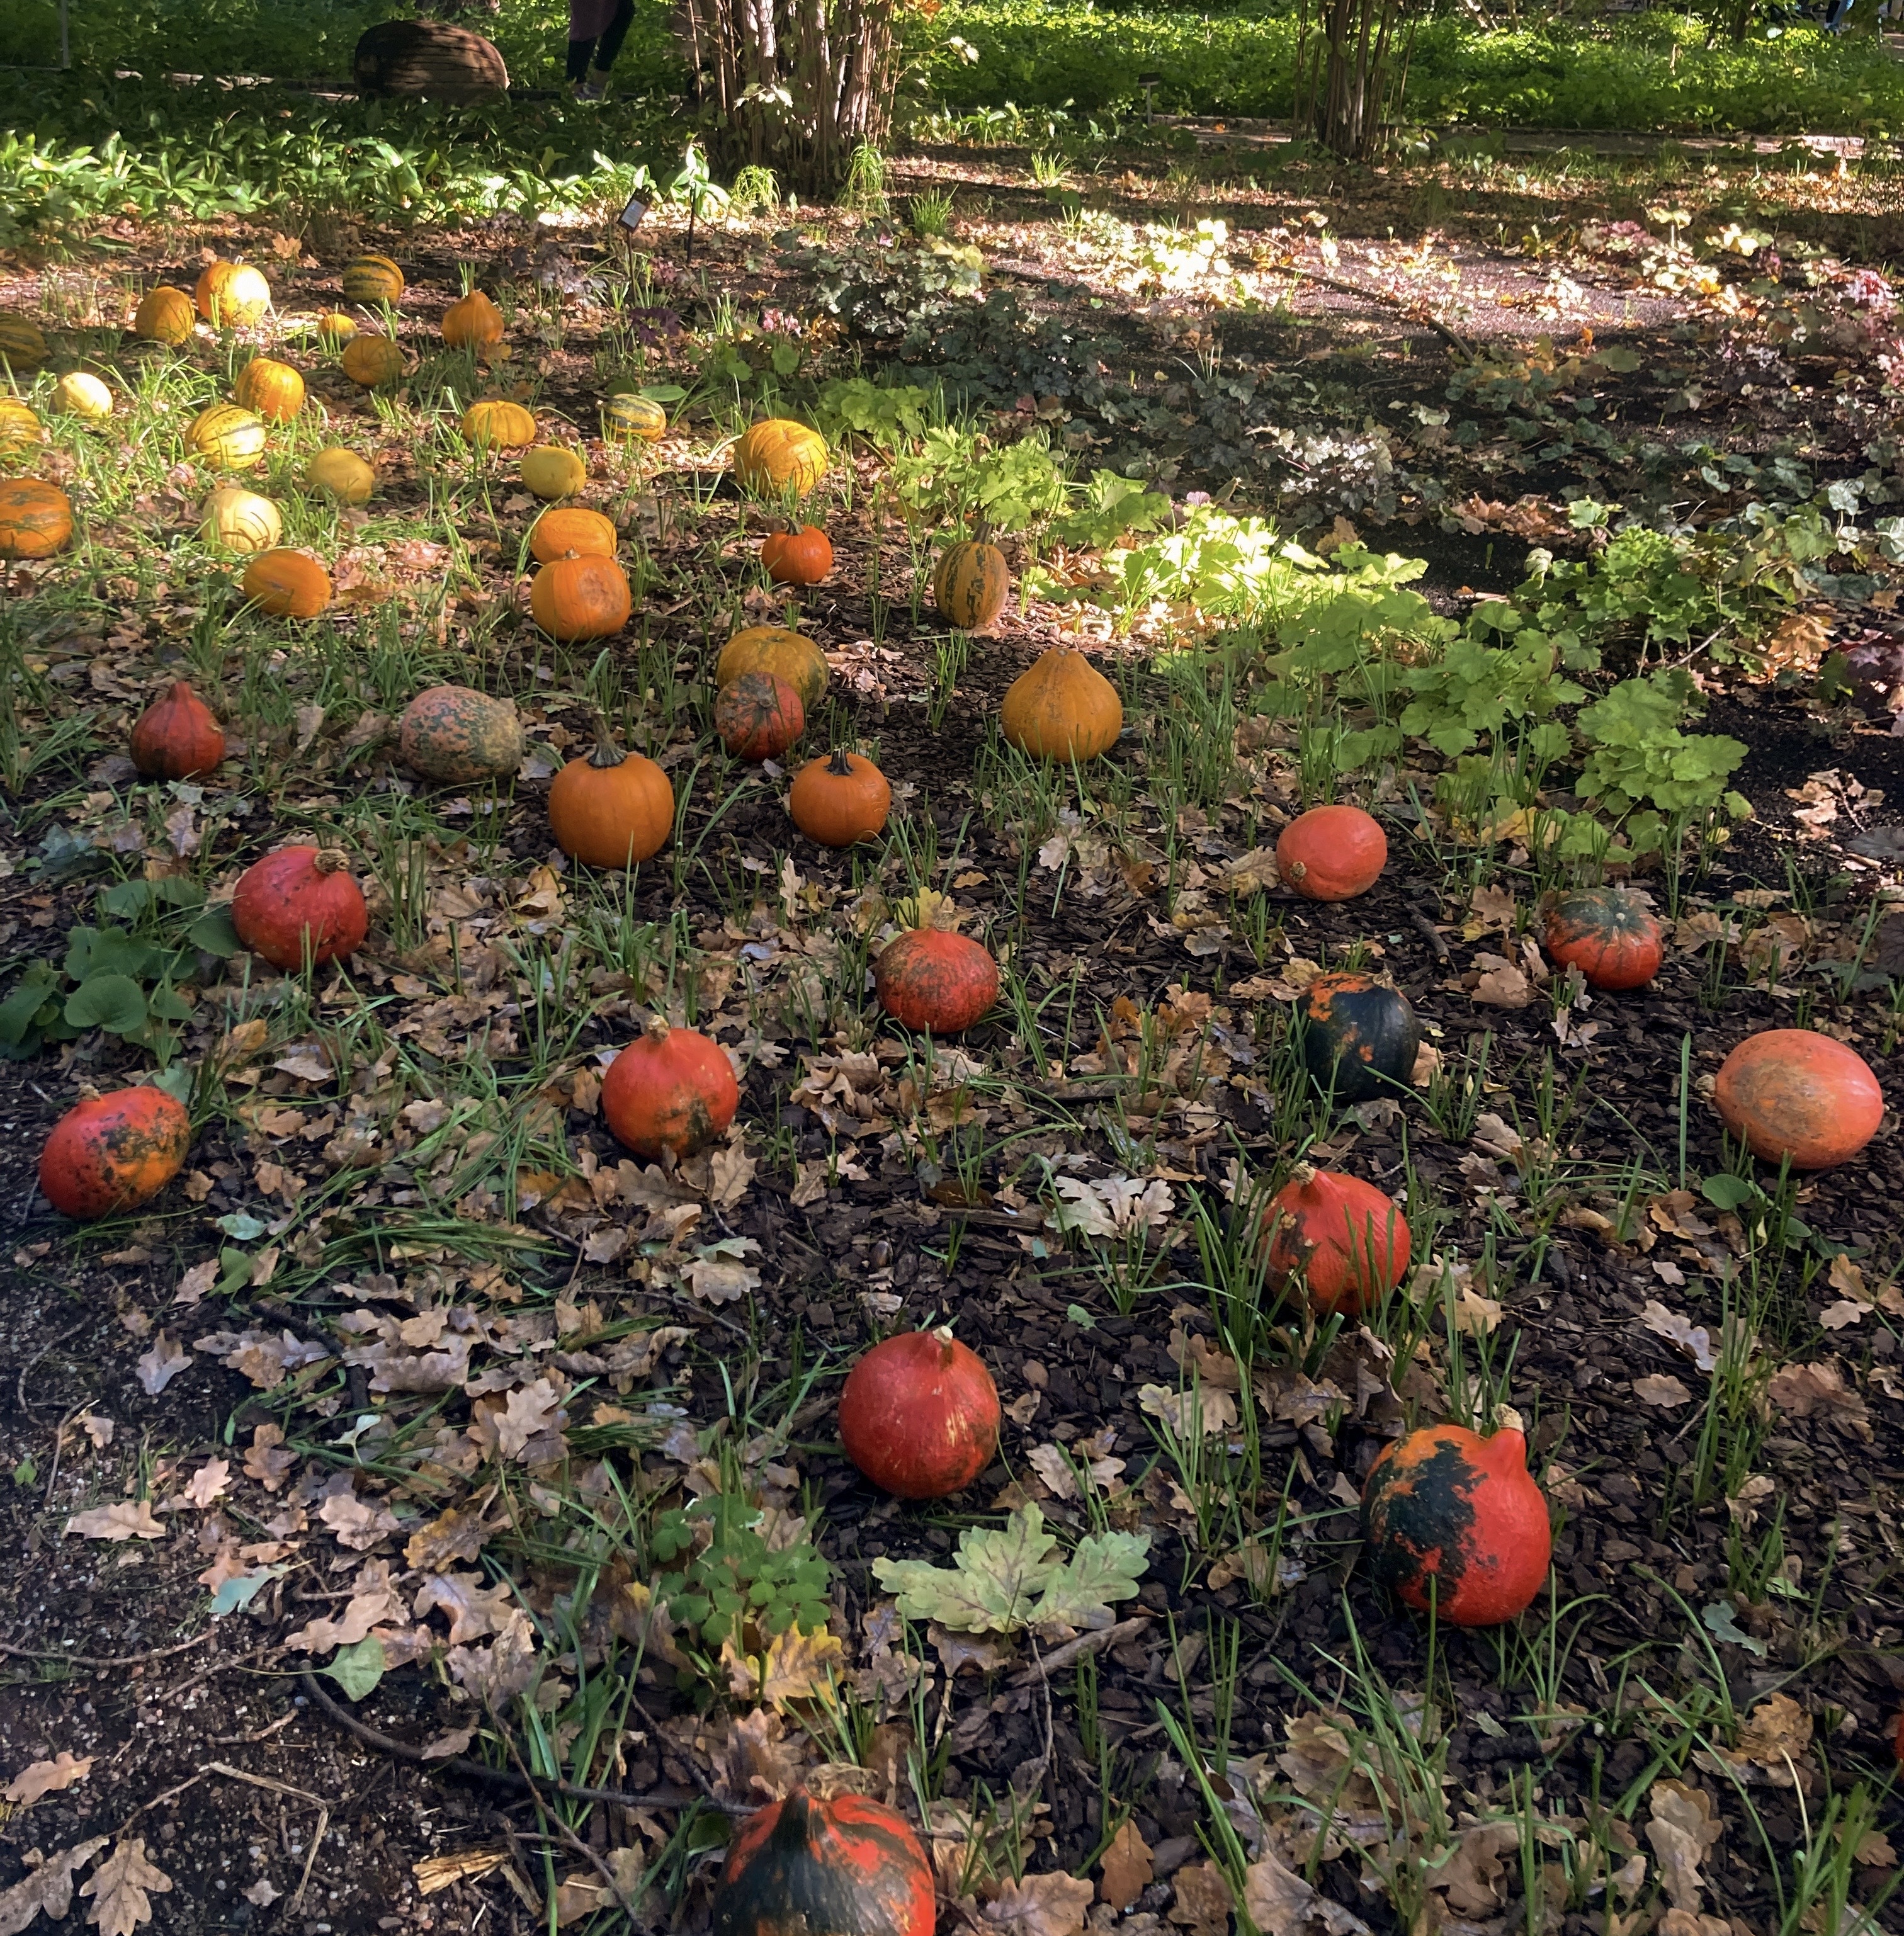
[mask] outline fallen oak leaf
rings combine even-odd
[[[981,1911],[983,1923],[1013,1936],[1079,1936],[1095,1892],[1091,1884],[1059,1871],[1028,1876],[1006,1885]]]
[[[128,1936],[153,1916],[150,1894],[168,1892],[174,1886],[170,1877],[146,1859],[144,1839],[136,1837],[120,1843],[80,1886],[80,1895],[95,1898],[86,1920],[97,1923],[101,1936]]]
[[[110,1838],[101,1836],[84,1841],[47,1859],[39,1868],[0,1893],[0,1936],[19,1936],[42,1910],[54,1922],[63,1921],[71,1908],[74,1875]]]
[[[112,1541],[120,1541],[135,1538],[150,1540],[164,1538],[166,1529],[153,1515],[150,1501],[143,1499],[135,1501],[122,1501],[75,1514],[66,1521],[63,1532]]]
[[[54,1759],[35,1761],[13,1778],[0,1795],[8,1804],[29,1806],[47,1794],[61,1792],[87,1776],[94,1764],[94,1757],[75,1758],[68,1750],[61,1750]]]
[[[1103,1853],[1098,1891],[1099,1898],[1120,1912],[1133,1904],[1155,1877],[1152,1851],[1133,1820],[1126,1820]]]

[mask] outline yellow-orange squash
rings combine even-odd
[[[1099,756],[1115,744],[1122,729],[1122,707],[1115,687],[1080,653],[1059,646],[1047,651],[1008,688],[1003,704],[1000,727],[1006,741],[1035,758],[1081,761]]]
[[[534,414],[522,404],[506,399],[483,399],[471,405],[462,417],[459,431],[465,441],[477,449],[514,448],[532,443],[537,434]]]
[[[601,1101],[604,1116],[617,1139],[637,1155],[653,1160],[667,1153],[679,1159],[692,1154],[725,1133],[740,1102],[737,1081],[725,1053],[709,1038],[689,1029],[671,1029],[658,1014],[650,1020],[640,1037],[620,1051],[601,1084]]]
[[[135,337],[176,347],[191,339],[195,331],[198,318],[192,297],[183,290],[162,283],[146,292],[137,307],[132,330]]]
[[[367,253],[354,258],[344,269],[341,280],[342,292],[346,300],[363,304],[395,304],[401,298],[405,287],[405,278],[399,266],[388,256]]]
[[[58,1211],[76,1220],[90,1220],[136,1207],[156,1196],[181,1170],[192,1140],[189,1118],[184,1105],[168,1093],[148,1084],[106,1094],[83,1091],[82,1100],[60,1118],[44,1145],[38,1169],[40,1190]]]
[[[593,867],[619,869],[648,860],[664,845],[673,831],[676,801],[668,776],[656,763],[638,754],[625,753],[603,728],[592,755],[568,761],[550,786],[547,808],[551,830],[558,845],[571,857]]]
[[[241,371],[233,390],[235,401],[268,422],[282,424],[292,420],[303,408],[306,394],[304,380],[295,368],[277,359],[262,356],[253,358]]]
[[[530,531],[530,552],[538,563],[547,564],[571,555],[614,558],[619,537],[613,522],[603,513],[580,507],[561,507],[543,513]]]
[[[359,325],[353,318],[340,312],[330,312],[319,318],[316,327],[319,337],[334,347],[341,343],[347,343],[359,333]]]
[[[749,673],[766,673],[785,680],[799,694],[804,710],[811,714],[825,698],[828,669],[823,654],[813,641],[787,628],[760,626],[746,628],[731,637],[717,659],[715,682],[717,689]]]
[[[931,588],[934,606],[949,624],[963,631],[979,631],[990,627],[1002,613],[1010,592],[1011,575],[1003,552],[989,543],[970,540],[951,546],[940,555],[932,577]]]
[[[54,486],[37,479],[0,479],[0,559],[34,560],[54,555],[69,542],[73,531],[72,509],[66,495]]]
[[[495,304],[479,290],[472,290],[444,312],[440,329],[445,343],[453,348],[467,347],[480,352],[499,343],[504,334],[503,317]]]
[[[62,375],[56,385],[53,398],[55,408],[90,421],[104,421],[114,413],[114,401],[112,391],[101,378],[87,371],[74,371]]]
[[[330,603],[332,594],[331,582],[323,567],[304,552],[280,547],[259,554],[247,567],[240,584],[245,597],[272,616],[308,619],[319,616]]]
[[[665,434],[667,426],[667,411],[659,401],[632,393],[619,393],[609,398],[602,407],[603,434],[605,440],[658,442]]]
[[[410,700],[399,721],[398,748],[404,761],[426,779],[450,785],[507,781],[514,776],[522,761],[524,741],[519,719],[513,702],[494,698],[465,686],[446,685],[428,688]]]
[[[206,541],[237,553],[253,553],[268,550],[277,545],[282,538],[282,518],[277,506],[268,499],[241,487],[228,485],[213,490],[206,499],[200,531]]]
[[[619,631],[628,622],[632,610],[631,591],[626,576],[615,560],[593,555],[565,556],[541,567],[531,584],[531,613],[536,624],[552,637],[565,642],[604,637]]]
[[[825,441],[816,431],[798,422],[785,419],[769,419],[752,425],[737,440],[733,455],[738,481],[748,489],[776,495],[790,490],[802,496],[812,491],[825,474],[829,457]]]
[[[207,266],[197,281],[194,298],[200,316],[217,328],[249,328],[260,322],[270,309],[272,294],[263,274],[251,265],[220,261]]]
[[[29,374],[40,368],[47,359],[48,350],[46,339],[38,326],[28,318],[10,313],[0,313],[0,368],[8,369],[16,376]]]
[[[314,455],[307,469],[304,479],[308,487],[350,506],[367,503],[374,490],[376,478],[373,466],[357,453],[341,446],[331,446]]]
[[[14,398],[0,397],[0,461],[9,461],[23,458],[44,440],[44,428],[39,416],[29,405]]]
[[[232,470],[252,468],[261,461],[266,449],[267,431],[263,421],[253,412],[236,404],[216,404],[200,412],[186,429],[187,447],[213,469]]]
[[[341,361],[344,375],[362,388],[374,389],[398,381],[404,374],[405,365],[402,349],[393,339],[374,331],[354,334],[347,343]]]
[[[1881,1123],[1884,1098],[1876,1077],[1861,1055],[1835,1039],[1807,1029],[1773,1029],[1750,1036],[1730,1053],[1715,1077],[1714,1100],[1726,1127],[1762,1160],[1809,1171],[1833,1167],[1860,1154]]]
[[[580,489],[587,481],[587,467],[578,452],[562,445],[543,445],[526,450],[520,461],[519,474],[525,489],[537,498],[549,501],[567,497]]]

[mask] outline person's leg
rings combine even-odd
[[[568,45],[565,75],[570,83],[577,83],[585,79],[590,59],[596,48],[597,41],[592,38],[569,40]]]
[[[596,75],[604,77],[618,56],[634,18],[634,0],[619,0],[615,14],[598,41],[593,59]]]

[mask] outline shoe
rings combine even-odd
[[[585,101],[599,101],[606,96],[606,83],[578,83],[576,92],[576,98]]]

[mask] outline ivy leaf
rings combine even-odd
[[[362,1700],[379,1684],[386,1669],[386,1658],[381,1641],[372,1635],[338,1649],[330,1663],[321,1671],[335,1680],[348,1699],[354,1702]]]

